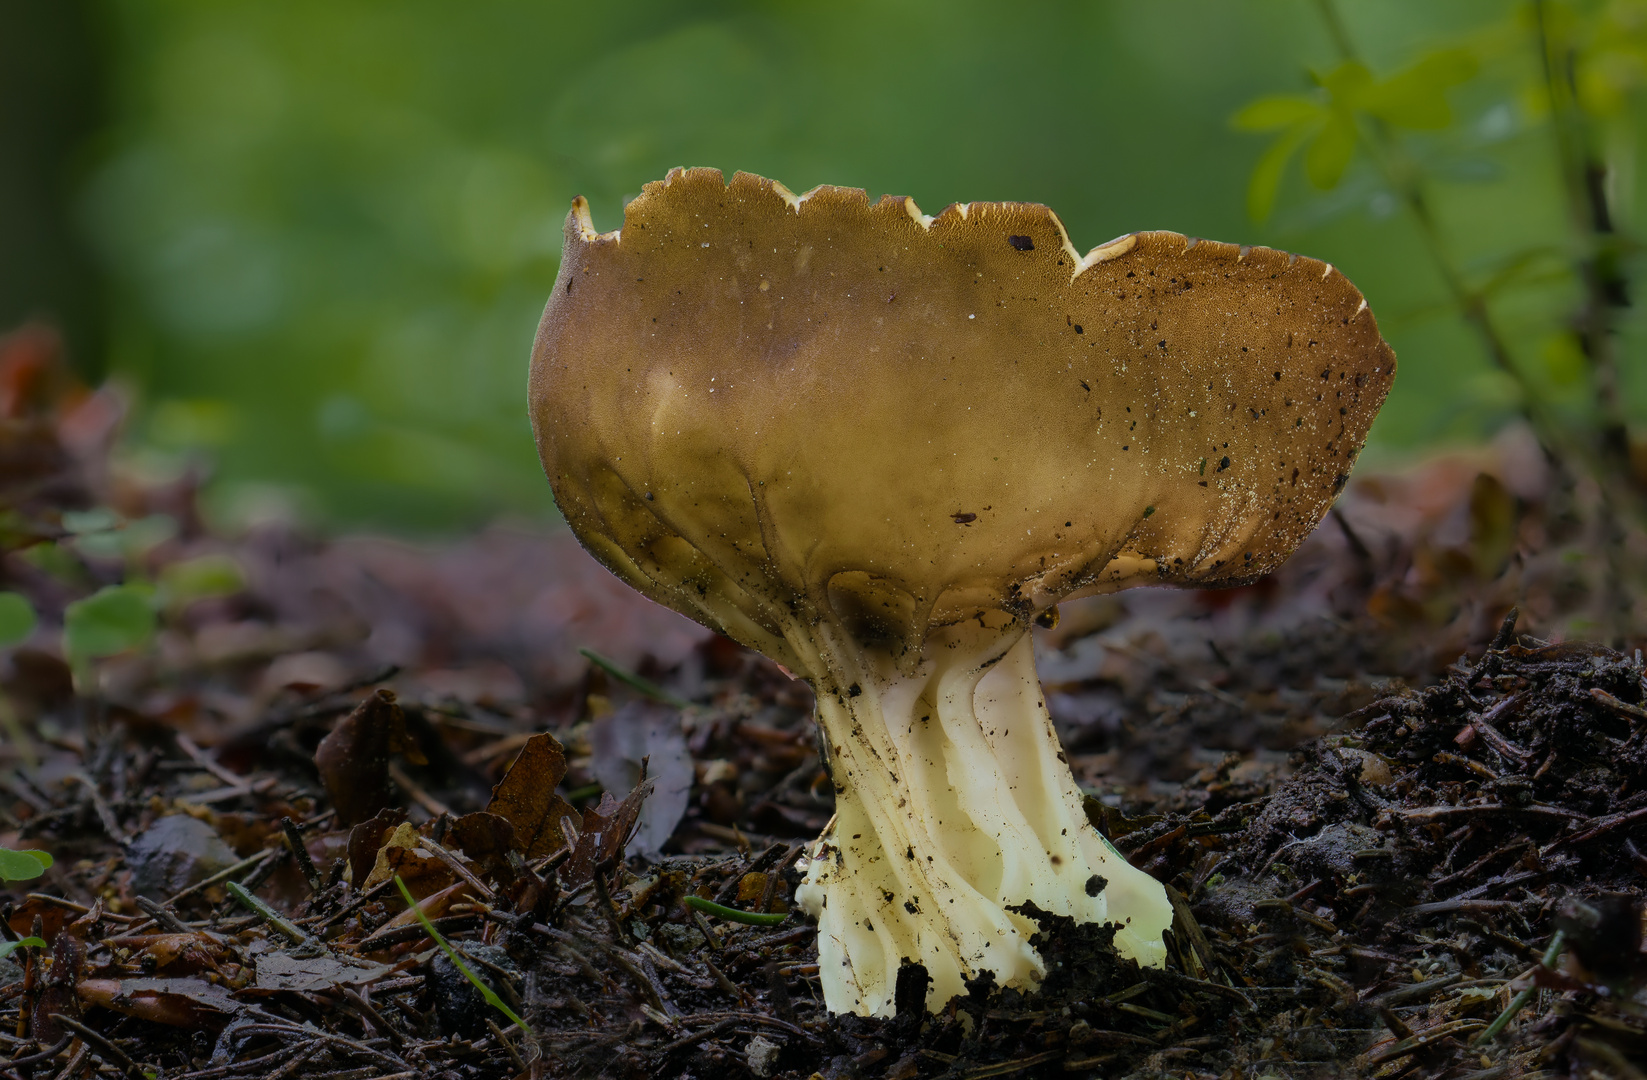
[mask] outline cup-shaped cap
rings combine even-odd
[[[628,205],[621,230],[597,235],[581,199],[568,218],[564,261],[534,347],[530,404],[542,460],[569,525],[598,558],[650,596],[785,659],[773,640],[797,619],[829,609],[860,631],[918,645],[931,627],[994,612],[1019,617],[1069,596],[1141,583],[1224,585],[1248,582],[1275,568],[1315,526],[1342,487],[1394,375],[1395,361],[1360,293],[1329,264],[1268,249],[1202,241],[1167,232],[1134,233],[1079,256],[1052,210],[1035,204],[970,203],[927,218],[908,200],[825,186],[799,197],[756,175],[676,169]]]

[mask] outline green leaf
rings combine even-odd
[[[1358,107],[1394,125],[1417,130],[1441,130],[1453,124],[1453,113],[1446,96],[1446,90],[1474,78],[1477,71],[1475,58],[1464,50],[1452,49],[1428,54],[1405,70],[1360,92],[1356,102]]]
[[[50,854],[44,851],[31,849],[19,850],[0,848],[0,881],[24,881],[38,878],[53,865],[54,860]]]
[[[1351,60],[1341,63],[1326,73],[1316,76],[1318,83],[1327,90],[1336,103],[1351,108],[1359,107],[1362,95],[1374,86],[1375,80],[1370,70],[1359,61]]]
[[[1314,186],[1323,190],[1330,190],[1338,185],[1354,154],[1356,142],[1355,119],[1346,111],[1335,111],[1331,119],[1315,136],[1305,151],[1304,164],[1307,177]]]
[[[1257,99],[1249,103],[1231,117],[1230,122],[1235,129],[1246,131],[1265,131],[1278,130],[1321,117],[1323,113],[1322,106],[1312,98],[1302,95],[1277,95]]]
[[[39,948],[45,948],[48,943],[39,937],[31,936],[17,941],[8,941],[0,942],[0,960],[6,959],[17,949],[30,947]]]
[[[161,573],[159,583],[161,593],[167,605],[183,606],[196,600],[212,597],[229,596],[239,592],[245,587],[245,577],[239,563],[230,556],[219,554],[209,554],[167,565]]]
[[[154,633],[156,622],[148,590],[131,585],[107,586],[89,597],[67,604],[64,614],[64,650],[72,663],[116,654],[144,645]]]
[[[1300,124],[1279,137],[1269,146],[1256,164],[1249,180],[1247,199],[1248,214],[1256,223],[1267,220],[1272,210],[1286,165],[1310,131],[1312,125]]]
[[[1478,60],[1467,50],[1461,48],[1442,49],[1427,54],[1415,63],[1409,70],[1436,85],[1444,87],[1450,87],[1460,85],[1474,78],[1479,72]]]
[[[0,648],[8,647],[26,640],[35,627],[37,620],[33,607],[26,598],[16,592],[0,592]]]
[[[98,507],[89,510],[81,511],[64,511],[61,519],[64,530],[77,535],[83,535],[117,528],[122,522],[120,516],[108,508]]]
[[[1582,349],[1576,336],[1569,331],[1550,338],[1545,342],[1542,350],[1542,358],[1547,376],[1554,386],[1560,388],[1572,387],[1584,380],[1589,368],[1589,362]]]

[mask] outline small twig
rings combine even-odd
[[[1545,856],[1557,849],[1564,846],[1586,842],[1604,833],[1643,818],[1647,816],[1647,806],[1630,812],[1612,815],[1596,822],[1589,828],[1577,834],[1557,839],[1540,850],[1540,857]]]
[[[714,931],[702,912],[691,908],[691,914],[697,926],[714,952],[720,952],[723,946],[719,937]]]
[[[1377,1065],[1410,1055],[1446,1037],[1479,1027],[1483,1022],[1469,1017],[1440,1024],[1390,1045],[1369,1053],[1366,1060],[1369,1065]]]
[[[395,784],[420,806],[434,817],[453,814],[452,810],[445,804],[431,795],[420,785],[410,777],[398,763],[392,761],[388,766],[388,774]]]
[[[236,863],[201,881],[184,889],[163,901],[166,907],[174,907],[177,902],[214,885],[219,884],[232,877],[265,861],[280,856],[280,851],[273,849],[266,849]]]
[[[1520,694],[1505,699],[1488,712],[1470,722],[1469,726],[1474,728],[1499,753],[1524,765],[1531,757],[1530,753],[1510,741],[1490,722],[1514,704],[1520,703]]]
[[[427,837],[419,837],[419,844],[439,859],[463,880],[469,884],[488,900],[495,900],[497,894],[476,875],[461,863],[459,859],[441,845]]]
[[[1440,818],[1465,814],[1508,813],[1525,813],[1559,817],[1570,819],[1582,819],[1587,815],[1558,807],[1536,804],[1521,806],[1492,803],[1444,805],[1393,811],[1398,815],[1411,820],[1434,820]]]
[[[703,963],[712,976],[717,986],[725,993],[732,997],[734,1001],[741,1003],[747,999],[748,995],[741,991],[709,957],[703,957]]]
[[[293,1075],[296,1071],[319,1053],[326,1045],[324,1041],[317,1041],[303,1048],[293,1057],[267,1076],[264,1080],[282,1080]]]
[[[763,914],[771,913],[771,907],[778,883],[784,870],[805,850],[805,843],[793,845],[788,849],[778,863],[768,871],[766,881],[757,911]]]
[[[1402,914],[1425,915],[1457,911],[1472,912],[1486,912],[1517,909],[1533,901],[1492,900],[1468,898],[1454,898],[1446,900],[1415,905],[1406,909]]]
[[[715,1037],[728,1031],[738,1023],[737,1018],[725,1018],[697,1032],[691,1032],[667,1044],[655,1051],[656,1059],[661,1061],[674,1052],[687,1046],[696,1044]]]
[[[70,1034],[65,1034],[53,1045],[46,1049],[30,1055],[1,1061],[0,1064],[8,1068],[15,1068],[31,1065],[48,1060],[55,1057],[68,1047],[74,1036]]]
[[[516,1069],[523,1073],[528,1069],[527,1064],[500,1026],[495,1023],[490,1017],[485,1017],[485,1023],[512,1059]]]
[[[139,896],[134,899],[138,907],[163,929],[172,934],[188,934],[193,932],[178,916],[150,898]]]
[[[605,876],[615,868],[617,863],[617,855],[604,860],[595,869],[592,880],[597,896],[597,905],[611,927],[615,940],[624,945],[632,945],[634,941],[633,937],[624,926],[622,918],[605,881]]]
[[[84,787],[100,822],[106,834],[124,849],[132,839],[126,834],[108,804],[102,797],[95,782],[83,773],[77,772],[70,775],[70,779],[77,781]]]
[[[398,1050],[404,1045],[404,1040],[400,1033],[390,1025],[377,1009],[358,991],[352,988],[346,987],[342,989],[344,996],[363,1016],[379,1032]]]
[[[1389,1009],[1426,1000],[1462,981],[1464,976],[1459,973],[1452,973],[1447,975],[1412,984],[1392,990],[1367,1000],[1367,1004],[1379,1009]]]
[[[113,1066],[123,1069],[136,1080],[143,1080],[144,1074],[138,1065],[121,1049],[101,1034],[72,1018],[60,1013],[52,1013],[51,1019],[79,1035],[100,1059]]]
[[[1598,687],[1592,687],[1588,692],[1590,697],[1599,704],[1620,715],[1638,720],[1647,720],[1647,709],[1627,703]]]
[[[317,929],[323,929],[332,925],[353,914],[385,892],[392,884],[392,879],[387,879],[359,893],[355,899],[346,906],[317,924]]]
[[[1518,993],[1500,1015],[1484,1030],[1471,1041],[1477,1045],[1492,1041],[1509,1023],[1514,1017],[1532,999],[1536,988],[1529,986]],[[1559,958],[1565,943],[1565,931],[1557,930],[1554,934],[1540,961],[1540,965],[1547,970],[1552,969]]]
[[[222,780],[229,786],[238,788],[246,792],[250,792],[250,782],[247,777],[237,774],[223,766],[184,734],[179,733],[175,735],[175,743],[201,768]]]
[[[71,1054],[68,1061],[52,1080],[75,1080],[79,1077],[86,1058],[92,1053],[90,1044],[82,1040]]]
[[[26,899],[62,908],[80,915],[92,914],[93,908],[65,898],[37,892],[26,893]],[[103,911],[98,916],[103,919],[126,924],[143,921],[138,916],[121,915]]]
[[[345,1046],[359,1053],[386,1061],[403,1070],[408,1063],[396,1055],[344,1036],[307,1025],[301,1025],[266,1014],[262,1017],[264,1023],[240,1030],[248,1034],[259,1029],[323,1040],[338,1045]]]
[[[271,1065],[282,1059],[288,1059],[293,1056],[294,1047],[290,1045],[282,1045],[279,1049],[256,1058],[208,1068],[171,1077],[170,1080],[217,1080],[230,1074],[251,1075],[265,1066]],[[297,1054],[302,1057],[306,1048],[299,1048]]]
[[[282,818],[281,824],[287,843],[308,886],[312,895],[318,897],[322,890],[322,880],[312,860],[297,824],[290,816]]]
[[[361,952],[375,952],[410,941],[416,941],[430,935],[421,923],[413,922],[377,931],[356,944],[355,948]],[[472,930],[479,920],[477,915],[470,913],[432,919],[431,923],[441,934],[455,934]]]

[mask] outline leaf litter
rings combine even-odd
[[[770,663],[633,597],[562,536],[496,531],[434,551],[365,538],[321,542],[279,523],[216,535],[195,512],[193,477],[143,478],[112,457],[121,403],[73,386],[38,335],[0,341],[1,589],[24,597],[37,622],[0,660],[9,737],[0,748],[0,847],[51,851],[44,874],[0,890],[0,934],[15,944],[0,965],[0,1071],[9,1076],[316,1077],[1175,1077],[1640,1077],[1647,1059],[1641,884],[1647,869],[1647,686],[1640,654],[1584,642],[1585,631],[1639,641],[1639,591],[1616,587],[1592,490],[1532,468],[1515,442],[1352,485],[1328,525],[1272,580],[1229,593],[1138,593],[1071,603],[1037,643],[1049,704],[1097,827],[1134,862],[1171,886],[1176,914],[1164,969],[1139,969],[1110,949],[1110,933],[1025,907],[1049,970],[1032,992],[980,980],[932,1016],[918,965],[902,970],[895,1018],[831,1017],[821,1008],[812,925],[790,910],[798,858],[833,810],[809,725],[810,694]],[[151,637],[72,672],[61,642],[67,606],[106,587],[172,581]],[[465,970],[527,1023],[524,1031],[486,1001]],[[81,543],[94,511],[102,546]]]

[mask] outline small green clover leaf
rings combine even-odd
[[[17,941],[8,941],[0,942],[0,960],[6,960],[16,949],[33,947],[38,948],[43,948],[48,944],[42,938],[30,936]]]
[[[238,562],[229,556],[221,554],[208,554],[170,564],[161,572],[159,580],[159,595],[167,609],[181,608],[199,599],[234,595],[245,587],[245,576]]]
[[[24,881],[38,878],[53,865],[54,861],[48,852],[33,849],[17,850],[0,847],[0,881]]]
[[[12,646],[26,640],[35,627],[37,620],[33,607],[26,598],[16,592],[0,592],[0,648]]]
[[[149,589],[133,585],[107,586],[87,598],[69,603],[65,608],[63,638],[64,650],[72,666],[82,666],[89,660],[121,653],[145,644],[154,633],[156,622]]]

